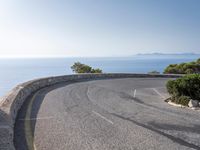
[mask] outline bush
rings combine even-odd
[[[180,92],[176,91],[178,90],[178,86],[177,82],[173,80],[169,80],[166,85],[168,91],[170,95],[175,96],[179,96],[176,94]]]
[[[189,98],[200,101],[200,74],[190,74],[192,75],[187,75],[181,78],[179,78],[175,80],[169,80],[166,85],[167,89],[169,93],[172,97],[172,101],[173,100],[178,103],[180,102],[182,103],[183,101],[188,101],[188,99],[186,100],[186,97]]]
[[[177,104],[182,104],[180,105],[188,106],[189,100],[190,102],[190,97],[185,96],[175,97],[173,96],[171,99],[171,101]]]
[[[171,74],[189,74],[196,73],[200,73],[200,59],[196,60],[198,61],[186,63],[176,64],[172,64],[167,67],[166,68],[164,71],[164,73]]]
[[[83,64],[79,62],[75,62],[71,67],[71,70],[72,68],[73,72],[78,73],[102,73],[102,70],[98,69],[94,69],[91,67],[87,65]]]
[[[200,58],[198,59],[197,59],[196,63],[199,64],[200,64]]]

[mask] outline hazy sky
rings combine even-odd
[[[139,53],[148,53],[155,52],[172,53],[193,52],[200,53],[200,0],[0,0],[0,56],[87,56],[127,56]]]

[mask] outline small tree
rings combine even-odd
[[[87,65],[83,64],[79,62],[75,62],[71,67],[72,71],[76,73],[102,73],[102,70],[101,70],[97,68],[98,69],[93,69],[93,68]]]
[[[91,73],[102,73],[102,70],[98,68],[96,69],[92,69]]]

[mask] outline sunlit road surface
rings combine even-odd
[[[175,107],[164,102],[164,99],[168,97],[165,87],[165,83],[170,79],[156,78],[127,78],[125,79],[119,79],[101,80],[62,84],[49,87],[40,90],[30,97],[23,106],[19,113],[16,123],[14,141],[17,150],[25,150],[29,149],[42,150],[175,150],[200,149],[200,112],[198,111]]]

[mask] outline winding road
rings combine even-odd
[[[104,150],[177,150],[200,149],[200,112],[184,108],[173,107],[163,101],[168,97],[165,87],[165,83],[170,79],[162,78],[124,78],[122,79],[109,79],[69,83],[65,83],[41,89],[29,97],[19,112],[15,125],[14,142],[16,150]]]

